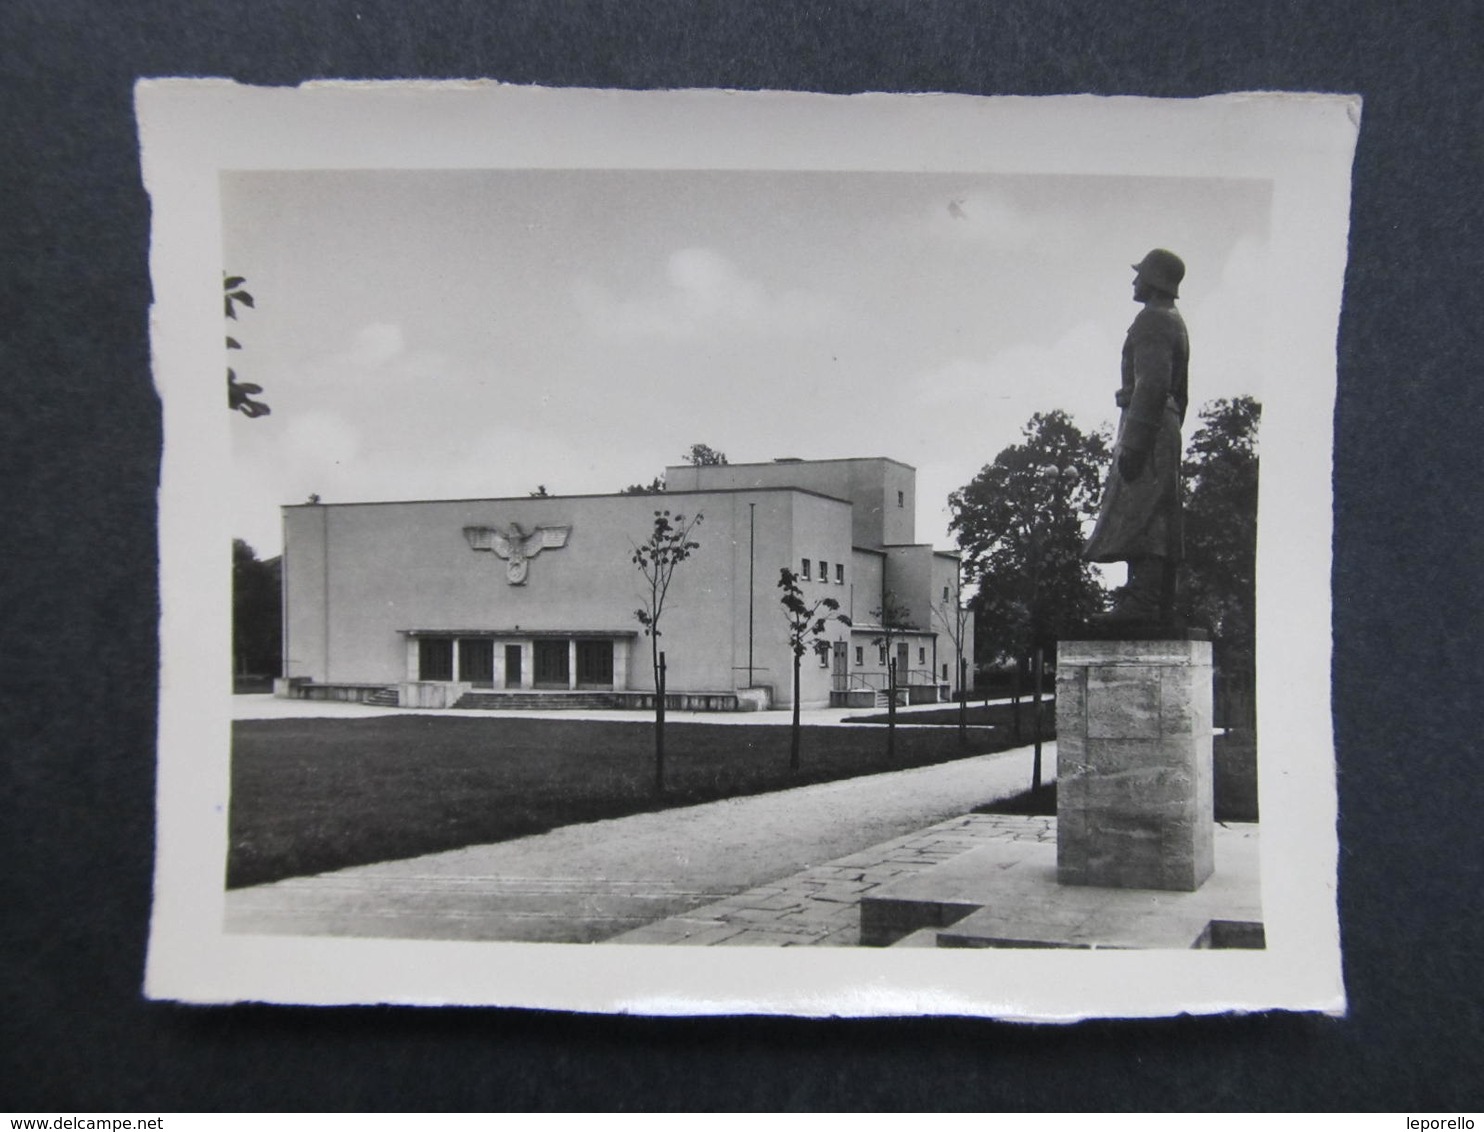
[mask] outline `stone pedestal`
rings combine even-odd
[[[1156,639],[1152,640],[1087,640],[1059,642],[1057,661],[1057,878],[1061,884],[1195,891],[1213,872],[1212,671],[1209,640]]]

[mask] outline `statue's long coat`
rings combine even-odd
[[[1188,402],[1188,337],[1183,320],[1174,306],[1147,305],[1131,324],[1122,351],[1122,387],[1117,401],[1123,405],[1112,468],[1107,479],[1096,526],[1084,550],[1084,558],[1096,562],[1124,561],[1149,555],[1179,560],[1183,552],[1180,494],[1181,430]],[[1135,480],[1124,482],[1118,466],[1119,451],[1143,452],[1146,456],[1145,467]]]

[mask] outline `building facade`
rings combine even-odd
[[[798,573],[806,602],[832,596],[853,624],[829,622],[827,656],[806,656],[801,671],[801,706],[868,702],[886,687],[893,662],[901,698],[940,699],[958,688],[954,634],[958,557],[913,542],[915,471],[895,461],[873,458],[668,468],[663,494],[301,505],[284,507],[284,663],[281,695],[395,701],[405,706],[447,707],[516,694],[570,702],[579,693],[622,707],[651,704],[655,685],[649,644],[636,617],[645,586],[631,556],[652,530],[656,510],[702,519],[693,536],[700,547],[676,569],[660,625],[670,701],[674,706],[729,709],[792,704],[792,659],[778,581],[782,566]],[[904,611],[883,627],[883,609]],[[972,657],[972,638],[964,636],[962,654]]]

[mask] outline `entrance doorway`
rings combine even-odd
[[[523,650],[520,645],[506,645],[504,649],[504,687],[509,688],[520,688],[522,684],[522,662]]]

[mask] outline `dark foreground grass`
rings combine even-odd
[[[1010,797],[976,807],[972,812],[986,814],[1007,814],[1021,816],[1057,816],[1057,795],[1055,782],[1051,782]]]
[[[802,770],[790,773],[788,727],[674,722],[666,727],[667,791],[655,794],[653,721],[605,722],[574,720],[401,716],[361,720],[259,720],[234,723],[228,887],[235,887],[540,833],[560,826],[956,759],[1014,745],[1007,729],[971,729],[964,748],[955,729],[899,728],[892,761],[887,759],[885,728],[807,727],[802,734]]]

